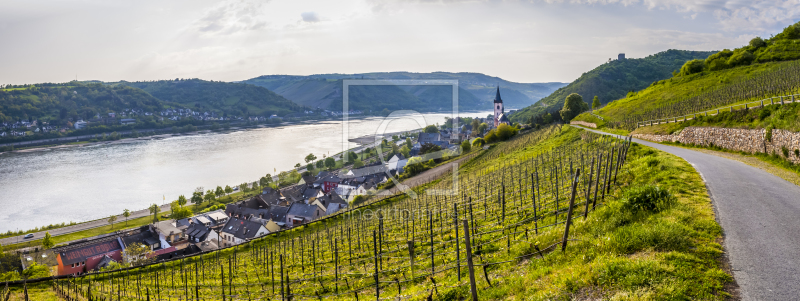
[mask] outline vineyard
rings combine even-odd
[[[53,282],[54,289],[62,296],[82,300],[234,300],[333,298],[356,300],[362,298],[421,299],[431,295],[468,294],[471,275],[476,286],[493,285],[488,271],[498,266],[541,257],[550,252],[563,250],[573,238],[569,233],[569,220],[583,218],[604,201],[606,193],[612,188],[630,143],[584,131],[579,140],[521,157],[505,156],[520,148],[530,147],[561,132],[557,126],[546,129],[521,136],[492,148],[463,166],[457,177],[445,176],[439,181],[418,189],[416,198],[398,196],[354,209],[304,228],[286,231],[225,250],[137,268],[91,274],[77,278],[61,279]]]
[[[684,78],[674,78],[658,82],[630,97],[614,101],[596,113],[607,118],[604,124],[610,128],[617,128],[631,131],[636,129],[638,123],[650,120],[675,117],[696,113],[729,105],[792,94],[800,92],[800,61],[762,64],[688,76]],[[587,112],[575,119],[580,120],[591,118]]]

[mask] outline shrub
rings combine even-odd
[[[683,76],[697,73],[702,72],[705,66],[704,60],[700,60],[696,59],[687,62],[682,66],[679,73],[678,74],[679,76]]]
[[[657,186],[647,185],[645,186],[635,187],[625,192],[623,199],[624,208],[634,211],[646,211],[657,212],[665,209],[672,205],[676,200],[674,196],[668,191]]]
[[[755,57],[753,54],[745,50],[741,50],[739,51],[734,53],[734,55],[730,57],[727,63],[729,65],[733,67],[738,66],[742,66],[751,64]]]
[[[473,147],[482,147],[485,143],[484,139],[482,138],[476,138],[472,143]]]
[[[461,147],[463,152],[469,152],[471,149],[471,145],[468,140],[467,142],[466,140],[462,142]]]
[[[757,49],[766,46],[766,42],[760,37],[756,37],[752,39],[751,39],[749,43],[749,45],[755,49]]]

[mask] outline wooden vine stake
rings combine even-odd
[[[578,180],[580,175],[580,168],[576,169],[575,177],[572,184],[571,196],[567,215],[567,219],[565,222],[565,229],[563,239],[562,248],[562,252],[566,250],[568,235],[569,235],[569,231],[574,204]]]
[[[470,284],[472,299],[474,301],[478,301],[476,283],[474,273],[474,269],[472,257],[472,253],[470,239],[470,234],[468,221],[465,219],[462,220],[464,231],[464,238],[466,246],[466,250],[467,262],[469,270]]]

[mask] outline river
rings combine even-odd
[[[311,152],[321,158],[323,154],[334,154],[356,145],[343,139],[343,122],[339,120],[306,124],[171,137],[162,139],[130,139],[112,143],[5,153],[0,154],[0,232],[11,230],[25,230],[50,224],[74,221],[80,222],[122,213],[123,209],[139,210],[153,203],[161,204],[166,200],[173,200],[182,194],[189,197],[196,187],[210,188],[255,181],[266,174],[291,169],[297,163],[304,163],[303,158]],[[376,133],[382,124],[388,124],[384,132],[408,131],[429,124],[441,123],[451,114],[433,113],[424,115],[424,125],[422,119],[397,118],[388,122],[381,118],[351,119],[348,123],[348,137],[353,138]],[[460,113],[460,117],[486,117],[490,112]]]

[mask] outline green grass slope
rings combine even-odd
[[[667,50],[644,58],[636,59],[615,60],[601,65],[590,71],[583,74],[577,79],[568,85],[557,90],[534,105],[525,108],[515,113],[510,117],[512,121],[524,123],[533,115],[544,114],[545,111],[552,112],[560,110],[567,95],[577,93],[583,96],[585,102],[591,103],[592,98],[597,95],[602,104],[625,96],[628,92],[643,89],[655,81],[671,77],[673,72],[681,67],[686,61],[694,59],[703,59],[716,52],[673,50]]]

